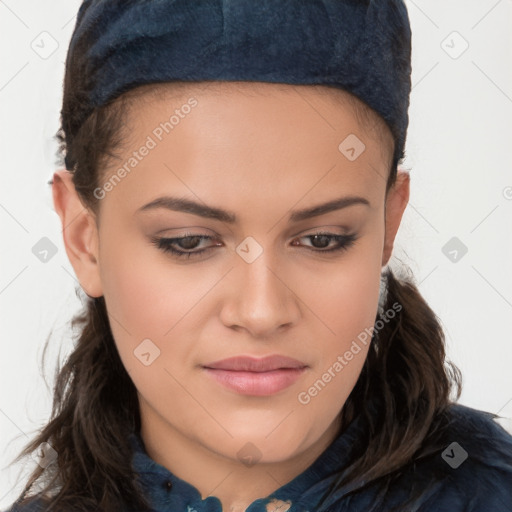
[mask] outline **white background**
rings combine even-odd
[[[411,169],[411,197],[398,236],[392,267],[396,268],[402,263],[410,267],[421,292],[441,320],[446,333],[448,354],[464,374],[464,389],[460,403],[512,418],[512,29],[512,0],[408,0],[407,4],[413,32],[413,83],[405,167]],[[65,58],[80,1],[74,0],[55,0],[48,2],[0,0],[1,65],[0,69],[1,149],[0,223],[2,232],[0,276],[1,384],[0,397],[0,508],[6,508],[16,497],[28,469],[10,466],[10,461],[49,417],[54,366],[60,349],[62,359],[72,349],[68,323],[81,304],[74,291],[78,283],[63,247],[59,218],[53,209],[49,181],[55,169],[56,142],[53,137],[59,126]],[[31,249],[42,237],[48,237],[57,247],[57,253],[47,264],[38,261]],[[455,236],[469,249],[456,263],[450,260],[441,249]],[[41,374],[42,348],[52,327],[54,331],[47,360],[48,388]],[[43,52],[41,38],[45,38],[44,49],[51,49],[52,37],[59,48],[45,59],[33,49]]]

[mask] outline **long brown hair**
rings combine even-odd
[[[131,446],[128,440],[129,433],[140,430],[139,404],[136,389],[119,357],[111,331],[104,299],[86,296],[84,309],[70,321],[74,331],[78,326],[76,344],[63,366],[57,368],[51,416],[48,422],[16,458],[15,462],[36,452],[42,443],[48,443],[57,453],[57,460],[45,468],[37,465],[16,503],[19,507],[37,497],[47,503],[47,511],[89,511],[113,512],[127,510],[151,510],[137,484],[131,465]],[[384,275],[386,287],[385,311],[397,302],[401,307],[400,312],[386,322],[382,329],[374,332],[360,377],[341,411],[341,424],[346,425],[358,414],[368,415],[369,429],[364,453],[359,455],[344,478],[345,483],[359,478],[369,482],[381,479],[430,449],[439,418],[445,413],[455,387],[455,401],[461,394],[461,373],[453,364],[445,362],[445,343],[443,331],[436,315],[423,298],[412,279],[400,279],[388,268]],[[84,204],[96,213],[98,201],[93,191],[100,186],[101,170],[126,138],[126,107],[138,94],[137,89],[125,93],[115,101],[94,110],[74,137],[67,137],[64,129],[79,98],[80,80],[66,80],[61,127],[56,136],[60,144],[60,156],[67,153],[76,190]],[[382,407],[377,419],[368,414],[366,404],[375,397],[379,398]],[[398,161],[393,161],[387,179],[386,194],[396,181]],[[372,116],[372,111],[357,111],[368,120]],[[36,493],[31,493],[36,481],[41,489]],[[361,103],[353,105],[361,110]]]

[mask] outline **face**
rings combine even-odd
[[[384,200],[393,143],[389,134],[377,135],[364,129],[341,91],[320,94],[319,89],[271,84],[225,83],[219,88],[190,85],[178,94],[163,94],[133,106],[129,117],[130,139],[117,161],[108,167],[97,195],[100,204],[98,223],[83,246],[95,255],[85,263],[83,257],[74,265],[83,287],[92,295],[105,297],[114,339],[123,363],[139,393],[143,429],[173,432],[213,453],[235,460],[250,441],[263,463],[292,458],[338,427],[337,417],[360,374],[369,345],[361,334],[374,325],[377,311],[381,270],[388,258],[406,201],[404,189]],[[236,356],[262,357],[282,355],[298,361],[303,369],[253,373],[205,369],[211,363]],[[168,198],[187,200],[196,204],[182,209]],[[314,209],[346,198],[334,208]]]

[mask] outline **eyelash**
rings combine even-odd
[[[200,257],[216,247],[211,247],[191,252],[182,251],[174,249],[171,245],[183,240],[191,238],[212,239],[210,236],[197,234],[188,234],[182,237],[173,238],[153,237],[151,238],[151,242],[159,249],[166,253],[170,253],[173,257],[180,258]],[[339,235],[331,233],[321,232],[318,232],[298,238],[308,238],[316,236],[325,236],[342,244],[338,246],[330,249],[308,249],[313,252],[320,253],[335,253],[347,250],[354,244],[358,237],[354,234],[346,235]]]

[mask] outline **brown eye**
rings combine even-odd
[[[207,235],[191,234],[182,237],[170,238],[156,237],[152,237],[151,241],[157,248],[167,253],[171,253],[173,256],[186,258],[197,257],[204,254],[214,248],[211,246],[203,249],[195,250],[202,240],[208,240],[213,238]]]
[[[312,246],[308,247],[308,248],[312,247],[311,251],[317,252],[328,253],[346,250],[353,245],[357,238],[355,234],[346,235],[342,235],[330,233],[325,233],[321,232],[303,236],[296,240],[305,239],[310,239]],[[338,243],[334,247],[327,249],[324,248],[329,246],[333,242]]]

